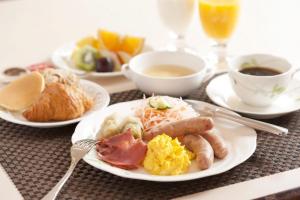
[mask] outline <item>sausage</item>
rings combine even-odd
[[[213,122],[211,118],[207,117],[192,117],[194,118],[190,118],[173,122],[166,124],[153,128],[149,131],[144,134],[144,138],[143,139],[147,141],[151,140],[152,138],[163,133],[167,134],[168,135],[173,138],[178,137],[184,135],[193,134],[197,134],[205,132],[212,129],[213,127]]]
[[[214,159],[214,154],[213,150],[211,146],[202,136],[198,135],[185,135],[183,139],[183,144],[190,150],[195,153],[196,157],[196,161],[199,169],[202,170],[208,169],[213,163]]]
[[[226,157],[228,153],[228,148],[226,144],[226,143],[222,137],[216,134],[212,131],[208,131],[200,135],[203,137],[207,140],[212,147],[214,151],[214,154],[216,158],[222,159]]]

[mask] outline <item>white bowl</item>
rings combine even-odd
[[[141,90],[147,94],[154,94],[176,96],[185,96],[191,93],[195,89],[199,88],[205,77],[207,72],[205,63],[203,59],[197,56],[188,53],[180,52],[158,51],[143,53],[131,59],[129,63],[122,66],[122,72],[125,76],[133,81],[137,86]],[[177,65],[186,67],[191,69],[196,72],[188,76],[174,77],[170,77],[166,78],[162,77],[155,77],[144,74],[143,71],[147,68],[152,66],[161,65],[169,65]]]

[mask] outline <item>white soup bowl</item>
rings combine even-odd
[[[206,76],[207,72],[206,64],[203,59],[195,55],[183,52],[158,51],[149,52],[140,54],[132,58],[129,63],[122,66],[122,71],[125,76],[136,84],[139,89],[147,94],[178,96],[185,96],[189,94],[194,90],[200,87],[201,84]],[[192,69],[192,70],[196,72],[186,76],[174,77],[157,77],[146,75],[144,72],[146,68],[156,66],[158,65],[176,65]]]

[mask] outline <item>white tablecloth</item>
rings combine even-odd
[[[157,12],[155,0],[10,0],[4,1],[0,0],[0,67],[20,65],[24,66],[48,59],[53,51],[64,43],[75,41],[79,38],[91,34],[95,34],[98,28],[103,28],[124,33],[145,36],[147,44],[155,48],[163,47],[168,39],[167,29],[163,27]],[[299,12],[300,0],[243,0],[241,14],[238,27],[229,44],[229,52],[233,55],[248,53],[269,53],[278,55],[288,58],[295,66],[299,66],[300,39]],[[220,197],[225,191],[235,199],[252,198],[299,186],[300,169],[271,176],[249,182],[239,184],[218,189],[200,194],[205,195],[206,199]],[[196,13],[187,35],[187,41],[198,50],[200,55],[206,56],[210,49],[210,42],[203,33]],[[124,78],[116,78],[112,79],[101,79],[95,80],[111,92],[115,92],[134,88],[134,84]],[[21,197],[0,166],[0,190],[1,198],[8,199],[21,199]],[[247,187],[253,187],[259,185],[265,190],[255,190],[250,195],[243,192]],[[199,198],[198,194],[192,198]]]

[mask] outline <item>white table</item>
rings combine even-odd
[[[89,34],[94,34],[99,27],[124,33],[145,36],[148,44],[155,48],[162,47],[168,39],[167,31],[160,22],[156,7],[156,0],[150,0],[50,0],[10,0],[6,1],[0,0],[0,67],[19,65],[23,66],[48,59],[52,52],[61,45],[78,39]],[[248,53],[269,53],[279,55],[287,58],[293,63],[300,66],[298,55],[300,51],[300,28],[299,24],[300,14],[299,10],[300,6],[300,0],[244,0],[242,4],[241,15],[238,27],[230,43],[229,50],[232,55]],[[247,199],[261,196],[300,186],[300,168],[282,173],[220,188],[193,195],[184,199],[196,199],[202,197],[206,199],[219,199],[225,196],[234,199]],[[197,49],[202,56],[207,55],[210,42],[201,30],[197,15],[196,15],[187,35],[187,41]],[[0,166],[0,190],[1,198],[8,199],[22,199],[20,194]],[[111,92],[115,92],[134,88],[134,84],[123,77],[112,79],[101,79],[95,80]]]

